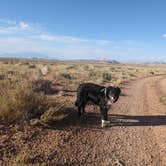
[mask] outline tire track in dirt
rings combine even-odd
[[[124,134],[120,130],[119,132],[122,138],[121,143],[121,150],[119,153],[121,160],[124,160],[125,165],[162,165],[166,164],[164,155],[166,146],[165,139],[166,141],[166,127],[165,129],[166,121],[165,111],[166,107],[159,102],[159,97],[156,92],[156,85],[158,80],[162,81],[164,76],[158,76],[154,77],[145,78],[133,82],[123,89],[126,96],[122,97],[113,110],[113,114],[117,109],[119,114],[115,115],[116,120],[121,121],[122,128],[124,128]],[[116,126],[118,124],[115,122]],[[164,85],[164,83],[161,84]]]
[[[146,89],[148,90],[147,97],[148,99],[149,97],[148,104],[148,110],[149,114],[156,116],[158,116],[158,119],[156,119],[156,123],[160,123],[162,125],[157,125],[152,128],[156,138],[158,146],[160,147],[159,153],[161,157],[162,161],[162,165],[166,165],[166,129],[166,106],[160,102],[160,97],[165,96],[166,96],[166,77],[162,77],[162,78],[158,80],[159,79],[154,79],[153,83],[152,84],[150,88],[150,86]],[[152,103],[154,104],[151,104]]]

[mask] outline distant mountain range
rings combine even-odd
[[[92,63],[97,63],[114,64],[121,64],[121,62],[115,60],[105,59],[106,58],[100,59],[71,59],[72,60],[68,59],[60,58],[58,56],[53,58],[52,56],[45,55],[40,53],[32,52],[22,52],[20,53],[8,53],[0,54],[0,58],[13,58],[30,59],[40,59],[51,60],[58,61],[56,60],[63,61],[79,62]],[[142,62],[142,63],[131,62],[128,64],[132,63],[130,64],[143,64],[147,65],[160,64],[166,64],[166,62],[159,61],[157,62]]]
[[[101,63],[114,64],[119,64],[121,63],[115,60],[107,60],[109,59],[105,60],[101,60],[87,59],[77,59],[75,60],[69,60],[70,61],[80,62],[93,63]],[[68,61],[68,60],[67,60],[67,61]]]
[[[51,59],[51,57],[46,55],[34,52],[23,52],[21,53],[8,53],[0,54],[0,57],[11,58],[32,58],[47,59]]]
[[[104,63],[113,64],[117,64],[121,63],[115,60],[103,59],[98,60],[90,59],[75,59],[69,60],[69,59],[67,60],[63,59],[63,60],[57,57],[56,59],[56,57],[54,58],[50,56],[34,52],[23,52],[21,53],[8,53],[0,54],[0,57],[7,58],[14,58],[29,59],[40,59],[53,60],[68,61],[80,62],[95,63]]]

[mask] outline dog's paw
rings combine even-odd
[[[86,112],[81,113],[85,116],[89,113]]]
[[[110,125],[110,121],[102,120],[101,127],[109,127]]]

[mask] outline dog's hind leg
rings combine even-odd
[[[84,99],[82,106],[82,113],[85,114],[85,108],[87,103],[87,99]]]
[[[78,107],[78,116],[84,115],[85,113],[85,105],[82,105]]]
[[[78,114],[79,118],[81,115],[81,111],[82,107],[80,106],[78,106]]]
[[[81,114],[84,113],[85,105],[83,100],[80,100],[78,103],[78,116],[79,116],[83,115]]]

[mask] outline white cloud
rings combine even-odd
[[[12,25],[16,24],[16,21],[5,19],[0,18],[0,23],[8,24]]]
[[[0,34],[9,34],[10,32],[8,29],[2,28],[0,26]]]
[[[37,33],[37,30],[34,24],[30,24],[22,21],[18,23],[14,21],[8,20],[6,20],[0,19],[0,34],[14,34],[22,32],[31,32],[36,31]]]
[[[19,25],[20,29],[26,30],[27,29],[31,29],[31,26],[28,24],[24,22],[20,22]]]
[[[75,43],[79,42],[77,43],[82,42],[88,42],[92,40],[80,38],[70,36],[66,36],[54,35],[42,34],[37,37],[41,38],[42,40],[53,41],[58,42],[71,43],[75,42]]]
[[[166,37],[166,34],[161,35],[164,37]]]
[[[49,35],[45,35],[41,34],[42,35],[37,36],[43,40],[52,41],[56,41],[56,37],[54,36]]]
[[[53,35],[43,34],[39,34],[41,35],[35,36],[43,40],[54,42],[69,43],[82,43],[99,45],[103,46],[105,45],[109,45],[113,43],[112,41],[108,40],[98,40],[88,39],[75,37],[71,36],[67,36]]]
[[[97,40],[83,38],[71,36],[55,35],[49,33],[44,31],[42,31],[35,26],[35,24],[29,23],[23,21],[16,23],[18,22],[13,21],[14,24],[8,24],[9,22],[12,23],[12,21],[10,20],[5,20],[1,19],[0,22],[0,34],[3,35],[7,35],[5,34],[12,35],[18,35],[18,36],[23,33],[24,33],[24,38],[29,37],[36,38],[36,39],[50,42],[69,43],[67,44],[73,43],[78,44],[82,43],[85,44],[102,45],[100,46],[108,45],[112,44],[112,41],[108,40],[104,40],[96,39]],[[6,25],[5,26],[1,24],[1,22],[6,23]]]

